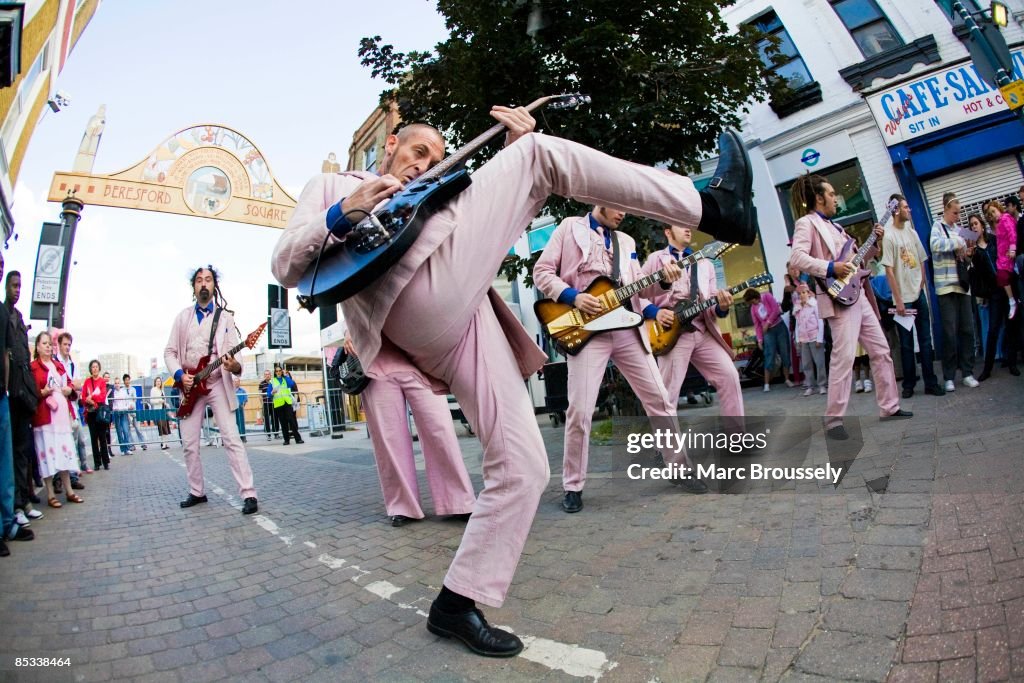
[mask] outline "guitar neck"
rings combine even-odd
[[[218,358],[205,367],[205,368],[194,376],[194,382],[198,383],[204,380],[222,364],[222,357],[218,357]],[[244,340],[228,351],[226,355],[233,356],[247,345]]]
[[[869,250],[874,246],[877,241],[877,236],[873,229],[869,236],[858,250],[851,263],[855,268],[859,268],[864,261]],[[879,221],[880,224],[884,226],[892,216],[892,212],[888,209]]]
[[[664,268],[650,275],[646,276],[626,285],[621,286],[614,291],[615,295],[620,302],[628,299],[639,292],[647,288],[664,280],[666,274]],[[692,265],[704,257],[701,252],[695,252],[676,261],[676,265],[682,268]]]
[[[418,182],[433,180],[446,174],[453,168],[461,164],[478,150],[507,129],[505,125],[498,123],[473,139],[459,150],[443,160],[418,178]],[[540,98],[525,106],[526,110],[532,112],[550,101],[553,97],[549,96]]]
[[[702,313],[704,311],[709,309],[718,303],[717,298],[713,297],[700,302],[695,306],[685,306],[682,310],[696,314]],[[734,295],[752,286],[752,282],[748,280],[728,288],[727,290],[730,295]]]

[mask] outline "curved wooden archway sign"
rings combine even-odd
[[[278,184],[261,152],[245,136],[226,126],[215,124],[202,124],[183,129],[165,140],[145,159],[123,171],[109,175],[78,172],[55,172],[48,196],[49,201],[61,202],[71,191],[84,204],[135,209],[218,219],[284,229],[297,201]]]

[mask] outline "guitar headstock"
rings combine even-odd
[[[886,209],[887,215],[891,217],[897,212],[899,205],[899,201],[896,199],[892,199],[887,205]]]
[[[719,241],[715,241],[707,245],[700,250],[699,254],[704,258],[712,260],[718,258],[725,253],[739,245],[732,243],[727,243]]]
[[[775,281],[773,277],[770,273],[764,272],[748,279],[745,283],[744,289],[749,288],[754,288],[771,284]]]
[[[245,346],[249,349],[253,349],[257,341],[262,334],[268,323],[262,322],[259,327],[248,335],[245,340]]]
[[[591,103],[591,96],[579,93],[564,94],[549,96],[547,103],[547,107],[553,109],[570,109],[589,104]]]

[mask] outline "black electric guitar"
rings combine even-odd
[[[832,277],[824,278],[816,278],[818,283],[836,303],[846,306],[856,303],[862,291],[864,278],[871,275],[871,271],[861,267],[869,250],[875,245],[877,238],[873,231],[858,250],[851,260],[850,255],[856,247],[856,240],[851,237],[844,245],[835,262],[849,261],[853,268],[850,274],[843,278]],[[889,220],[898,208],[898,200],[892,200],[878,223],[884,226]]]
[[[653,356],[659,356],[664,355],[673,349],[687,324],[704,312],[717,304],[717,298],[712,297],[701,301],[682,300],[673,310],[675,317],[673,324],[667,329],[656,320],[646,320]],[[773,282],[773,276],[765,272],[728,288],[728,292],[733,295],[750,288],[756,288]]]
[[[350,395],[358,395],[367,387],[371,379],[364,374],[361,363],[358,358],[341,350],[335,357],[331,368],[341,385],[343,392]]]
[[[470,156],[507,128],[501,124],[497,124],[411,182],[380,208],[354,226],[344,241],[321,253],[307,269],[300,280],[298,302],[311,312],[318,306],[335,304],[352,296],[370,285],[401,257],[415,241],[427,219],[471,183],[470,174],[462,165]],[[576,107],[591,102],[588,96],[575,93],[541,97],[525,107],[530,112],[544,105],[560,109]]]
[[[534,310],[545,331],[552,339],[559,351],[567,355],[577,355],[594,335],[607,331],[639,327],[643,322],[642,315],[623,306],[633,295],[663,280],[665,276],[663,269],[627,285],[619,286],[608,277],[599,277],[583,292],[601,299],[603,310],[595,315],[588,314],[569,304],[562,303],[553,299],[543,299],[534,303]],[[675,262],[681,268],[694,264],[699,260],[717,258],[736,245],[717,241]]]

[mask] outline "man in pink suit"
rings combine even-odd
[[[217,273],[211,266],[199,267],[193,274],[192,283],[195,304],[184,309],[175,319],[165,351],[165,363],[170,373],[189,391],[195,378],[184,369],[195,369],[200,359],[209,354],[222,359],[222,364],[207,377],[206,384],[211,393],[196,400],[190,415],[180,421],[190,493],[179,505],[184,509],[207,501],[199,450],[202,424],[207,405],[211,406],[216,421],[220,428],[224,447],[228,454],[229,464],[243,500],[243,514],[254,514],[258,507],[252,472],[237,427],[235,415],[238,405],[231,375],[241,375],[241,364],[226,353],[239,343],[239,335],[231,312],[226,309],[226,302],[220,293]]]
[[[865,286],[859,299],[850,306],[836,305],[821,286],[817,295],[819,314],[831,327],[833,343],[830,365],[825,425],[830,438],[840,440],[848,438],[843,422],[852,388],[850,378],[858,340],[869,356],[876,389],[876,398],[882,419],[909,418],[913,413],[901,409],[890,351],[880,323],[872,288]],[[804,175],[796,182],[793,189],[794,203],[805,215],[796,221],[792,245],[791,266],[818,278],[833,276],[843,279],[854,270],[850,262],[837,260],[845,243],[851,239],[841,226],[831,220],[837,209],[836,195],[832,186],[822,176]],[[875,232],[880,238],[884,233],[881,225],[875,225]]]
[[[426,517],[419,503],[419,491],[412,436],[409,429],[406,404],[410,405],[421,444],[427,479],[437,514],[469,519],[475,500],[475,494],[463,460],[446,398],[433,392],[430,383],[395,346],[385,341],[374,363],[373,375],[379,378],[369,382],[362,395],[387,514],[391,517],[391,526],[400,527],[412,520]],[[349,355],[359,357],[350,336],[346,332],[344,348]]]
[[[726,290],[718,290],[714,265],[710,260],[702,259],[684,270],[683,276],[674,282],[670,290],[658,293],[652,301],[659,307],[660,322],[667,328],[673,324],[675,317],[673,310],[683,300],[718,300],[713,314],[711,309],[705,311],[691,323],[691,329],[684,330],[672,351],[659,357],[657,361],[670,403],[675,407],[691,361],[707,381],[714,386],[719,398],[721,415],[740,418],[745,415],[739,376],[733,362],[734,352],[721,334],[715,318],[726,318],[734,297]],[[643,274],[648,276],[691,253],[692,230],[688,227],[668,226],[663,230],[669,243],[665,249],[652,253],[644,263]]]
[[[704,220],[749,245],[757,232],[749,197],[752,181],[749,161],[736,133],[724,135],[717,177],[707,192],[698,194],[689,178],[625,162],[563,139],[531,133],[536,122],[525,109],[492,108],[491,115],[509,129],[505,148],[472,175],[472,184],[430,217],[410,249],[370,287],[341,303],[354,342],[373,378],[374,364],[385,338],[402,350],[440,393],[450,387],[479,435],[483,446],[483,486],[458,551],[429,614],[427,628],[438,636],[459,638],[476,654],[513,657],[524,644],[512,634],[489,625],[474,601],[498,607],[503,603],[549,474],[547,454],[523,379],[540,368],[547,358],[491,286],[502,260],[552,193],[692,226]],[[414,124],[387,138],[379,177],[364,173],[323,174],[309,181],[272,257],[273,274],[284,286],[295,286],[326,240],[343,241],[357,220],[443,158],[445,142],[432,127]]]
[[[567,513],[578,513],[583,507],[582,498],[589,458],[589,439],[593,414],[599,391],[609,360],[613,360],[633,390],[650,418],[676,416],[675,404],[669,401],[651,349],[646,327],[641,327],[607,331],[595,336],[575,355],[567,355],[568,375],[568,409],[566,413],[562,480],[564,492],[562,507]],[[614,253],[619,253],[618,280],[623,285],[642,278],[633,237],[615,230],[626,216],[623,211],[596,205],[586,216],[567,218],[557,227],[534,267],[533,276],[537,288],[547,296],[572,305],[590,315],[602,312],[601,300],[583,291],[599,276],[615,278],[613,265]],[[658,308],[640,295],[651,296],[662,289],[657,284],[630,297],[628,307],[650,319],[659,316]],[[680,268],[673,263],[667,266],[667,282],[675,281],[681,274]],[[706,486],[697,480],[682,480],[696,492],[706,492]]]

